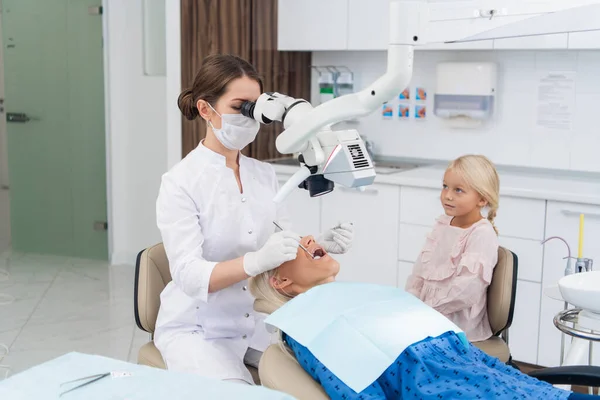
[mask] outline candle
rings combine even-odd
[[[579,227],[579,235],[578,258],[583,258],[583,241],[584,221],[584,214],[580,214]]]

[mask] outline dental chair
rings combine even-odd
[[[485,341],[472,343],[488,354],[497,358],[506,363],[511,362],[510,351],[507,344],[508,330],[512,322],[515,302],[518,260],[516,255],[507,249],[500,247],[497,262],[487,296],[488,308],[488,315],[494,336]],[[294,357],[284,352],[279,345],[272,345],[264,352],[259,365],[259,374],[262,384],[269,388],[285,392],[299,399],[324,400],[329,399],[321,386],[310,377],[297,362]],[[258,299],[254,305],[256,311],[269,314],[275,311],[268,304]]]
[[[168,283],[172,280],[169,267],[169,263],[162,243],[143,250],[138,255],[136,263],[134,290],[134,311],[136,324],[142,330],[150,334],[150,341],[141,347],[138,353],[138,364],[164,369],[168,369],[159,351],[152,340],[160,304],[160,294]],[[256,383],[260,384],[257,368],[247,366]]]
[[[493,336],[485,341],[475,342],[471,343],[487,354],[499,359],[503,362],[514,366],[508,344],[508,329],[512,323],[514,312],[516,293],[518,265],[518,259],[516,255],[506,248],[499,247],[498,252],[498,260],[493,273],[492,280],[487,293],[487,305],[488,317]]]

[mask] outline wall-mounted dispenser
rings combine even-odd
[[[493,115],[494,108],[497,91],[497,66],[493,63],[455,62],[446,62],[437,65],[437,85],[434,97],[434,112],[436,116],[445,120],[449,126],[459,128],[475,128],[480,126]]]
[[[354,74],[348,67],[342,66],[310,66],[318,72],[318,78],[320,98],[319,100],[321,104],[332,99],[354,92]]]

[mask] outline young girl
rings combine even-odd
[[[492,336],[487,313],[486,294],[498,256],[498,240],[494,220],[497,212],[499,200],[499,177],[493,164],[485,156],[467,155],[452,161],[445,172],[440,199],[445,212],[437,221],[424,246],[407,282],[406,290],[448,318],[463,330],[471,342],[485,340]],[[485,206],[489,209],[486,219],[482,215],[482,210]]]

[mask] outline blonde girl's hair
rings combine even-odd
[[[488,212],[487,219],[492,225],[497,235],[498,231],[494,223],[496,217],[499,205],[499,177],[494,165],[487,157],[480,155],[466,155],[458,158],[449,164],[448,169],[453,171],[461,176],[466,182],[473,189],[487,202]]]

